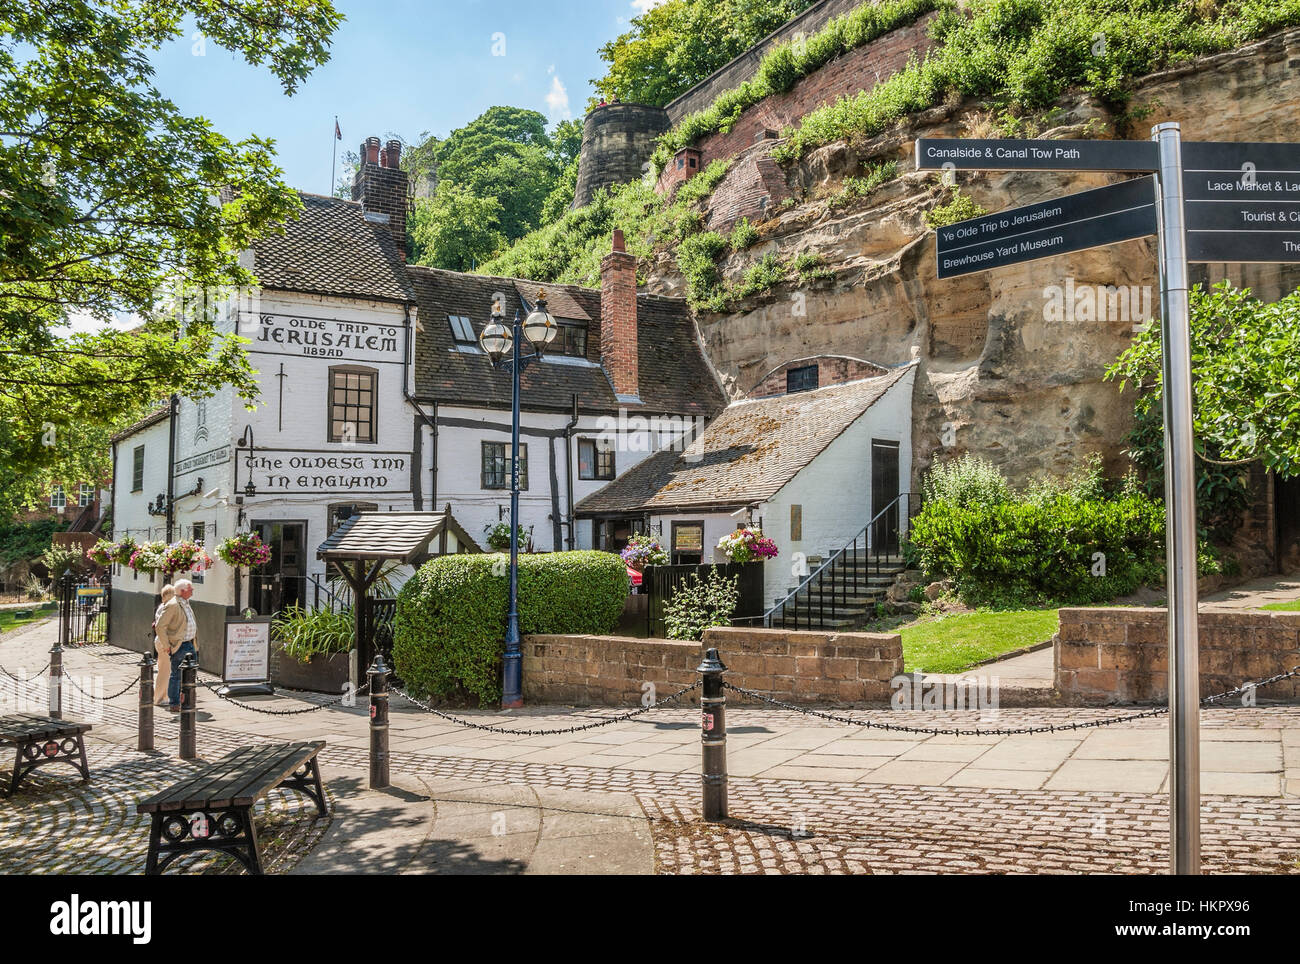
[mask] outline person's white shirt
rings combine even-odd
[[[179,600],[185,614],[187,621],[185,635],[185,639],[190,641],[194,640],[197,630],[196,621],[194,616],[188,599],[180,598]]]

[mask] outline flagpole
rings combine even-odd
[[[335,173],[336,167],[338,135],[338,118],[335,114],[335,130],[332,137],[332,154],[331,177],[331,182],[327,193],[329,197],[333,197],[336,189]]]

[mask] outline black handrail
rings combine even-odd
[[[872,517],[865,527],[848,543],[836,551],[796,587],[763,614],[763,626],[770,627],[775,618],[793,618],[797,631],[803,608],[799,606],[798,596],[808,589],[807,628],[812,629],[812,583],[816,580],[818,625],[824,624],[826,595],[824,574],[834,575],[840,568],[845,555],[852,549],[854,561],[852,582],[854,591],[858,590],[874,558],[875,576],[881,573],[881,551],[879,546],[874,546],[872,532],[877,522],[896,509],[900,502],[906,502],[905,518],[910,522],[919,506],[919,500],[913,499],[916,493],[906,492],[900,494]],[[839,589],[839,608],[846,606],[849,593],[848,579],[841,579]],[[901,554],[904,528],[895,521],[895,534]],[[836,610],[836,587],[832,581],[830,596],[832,615]],[[862,565],[856,565],[860,542],[864,551]],[[889,553],[889,540],[885,540],[885,554]]]

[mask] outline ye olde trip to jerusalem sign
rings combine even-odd
[[[354,492],[384,492],[397,493],[409,491],[410,452],[338,452],[259,449],[255,453],[241,457],[259,491],[268,494],[330,494]]]
[[[271,354],[373,361],[381,360],[378,356],[395,355],[399,350],[399,328],[394,326],[264,313],[259,315],[259,329],[253,337],[253,350]]]
[[[1194,262],[1300,262],[1300,144],[1188,142],[1181,144],[1188,261]],[[936,229],[938,277],[947,278],[1157,234],[1156,179],[1149,175]],[[918,139],[916,148],[918,169],[983,170],[1034,170],[1144,172],[1157,170],[1158,146],[1150,141],[1060,141]]]

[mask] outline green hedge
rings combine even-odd
[[[1069,604],[1100,603],[1133,592],[1140,584],[1163,582],[1164,552],[1164,507],[1141,493],[1127,492],[1112,499],[1085,499],[1066,492],[1045,499],[960,506],[946,501],[927,503],[911,524],[910,540],[920,566],[930,578],[951,578],[960,597],[971,605],[1034,605],[1048,601]],[[1093,575],[1095,553],[1105,554],[1105,576]]]
[[[500,700],[501,692],[501,666],[508,597],[507,553],[445,555],[425,563],[406,583],[397,596],[393,653],[396,671],[414,694],[477,698],[482,705]],[[521,633],[609,633],[617,624],[630,589],[624,562],[616,555],[595,550],[522,555],[519,559],[519,612]]]

